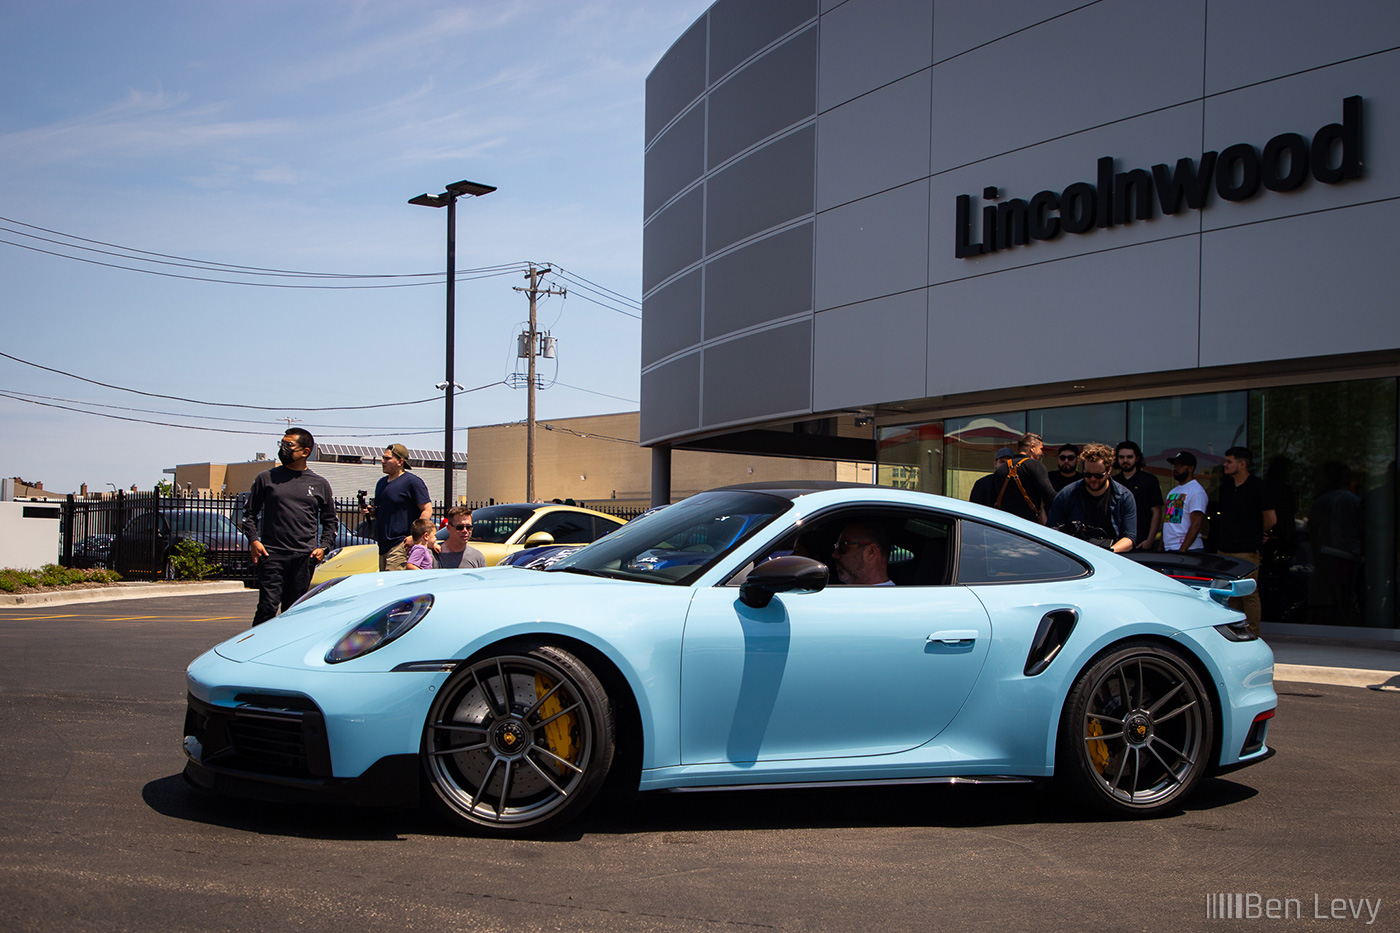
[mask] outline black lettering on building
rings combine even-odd
[[[1114,179],[1113,200],[1114,224],[1128,223],[1137,220],[1150,220],[1153,216],[1153,176],[1143,169],[1136,169],[1131,171],[1117,174]]]
[[[1259,154],[1252,145],[1243,143],[1230,146],[1219,154],[1215,173],[1217,194],[1224,200],[1234,202],[1245,200],[1257,193],[1261,182],[1261,172]]]
[[[1178,160],[1174,173],[1164,164],[1153,165],[1153,174],[1156,184],[1160,208],[1163,214],[1175,214],[1180,208],[1183,199],[1190,210],[1201,210],[1206,204],[1213,175],[1217,153],[1212,151],[1202,153],[1199,172],[1190,157]]]
[[[1027,244],[1032,240],[1053,240],[1062,233],[1083,234],[1091,230],[1153,219],[1155,209],[1172,216],[1184,208],[1197,211],[1207,207],[1212,187],[1223,201],[1240,202],[1257,195],[1261,187],[1274,192],[1291,192],[1306,184],[1309,174],[1317,182],[1330,185],[1364,176],[1362,97],[1344,98],[1342,122],[1323,125],[1310,141],[1298,133],[1282,133],[1267,141],[1262,152],[1250,143],[1239,143],[1218,151],[1203,152],[1198,161],[1184,156],[1172,167],[1165,163],[1115,173],[1115,158],[1108,156],[1097,159],[1095,182],[1074,182],[1058,193],[1045,189],[1027,201],[1017,198],[984,205],[981,212],[981,241],[973,241],[973,197],[960,194],[956,199],[955,258],[970,258]],[[1000,189],[989,186],[983,190],[984,201],[1000,201]]]

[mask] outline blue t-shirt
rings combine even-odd
[[[431,501],[426,485],[423,480],[407,470],[391,482],[387,476],[381,478],[375,487],[375,535],[381,553],[401,543],[410,534],[412,522],[421,516],[422,505]]]

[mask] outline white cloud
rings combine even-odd
[[[98,110],[24,130],[0,135],[0,156],[11,162],[51,165],[56,162],[79,162],[97,159],[142,159],[225,145],[233,141],[264,137],[287,132],[292,124],[275,118],[240,121],[222,119],[219,105],[186,106],[187,95],[131,90],[123,97]]]

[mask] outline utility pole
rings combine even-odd
[[[529,288],[514,287],[514,290],[526,293],[529,300],[528,330],[523,337],[528,363],[526,495],[526,502],[533,502],[535,498],[534,479],[535,453],[536,405],[535,395],[537,387],[536,370],[536,357],[539,351],[537,327],[537,298],[541,295],[567,296],[567,289],[557,289],[553,287],[542,289],[538,287],[540,277],[553,271],[551,267],[538,268],[531,262],[526,276],[530,282]]]

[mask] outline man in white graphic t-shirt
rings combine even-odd
[[[1181,451],[1167,459],[1173,468],[1173,474],[1176,485],[1168,494],[1165,501],[1162,530],[1163,546],[1166,552],[1178,551],[1203,550],[1202,526],[1209,499],[1204,489],[1194,477],[1197,461],[1196,457],[1190,451]]]

